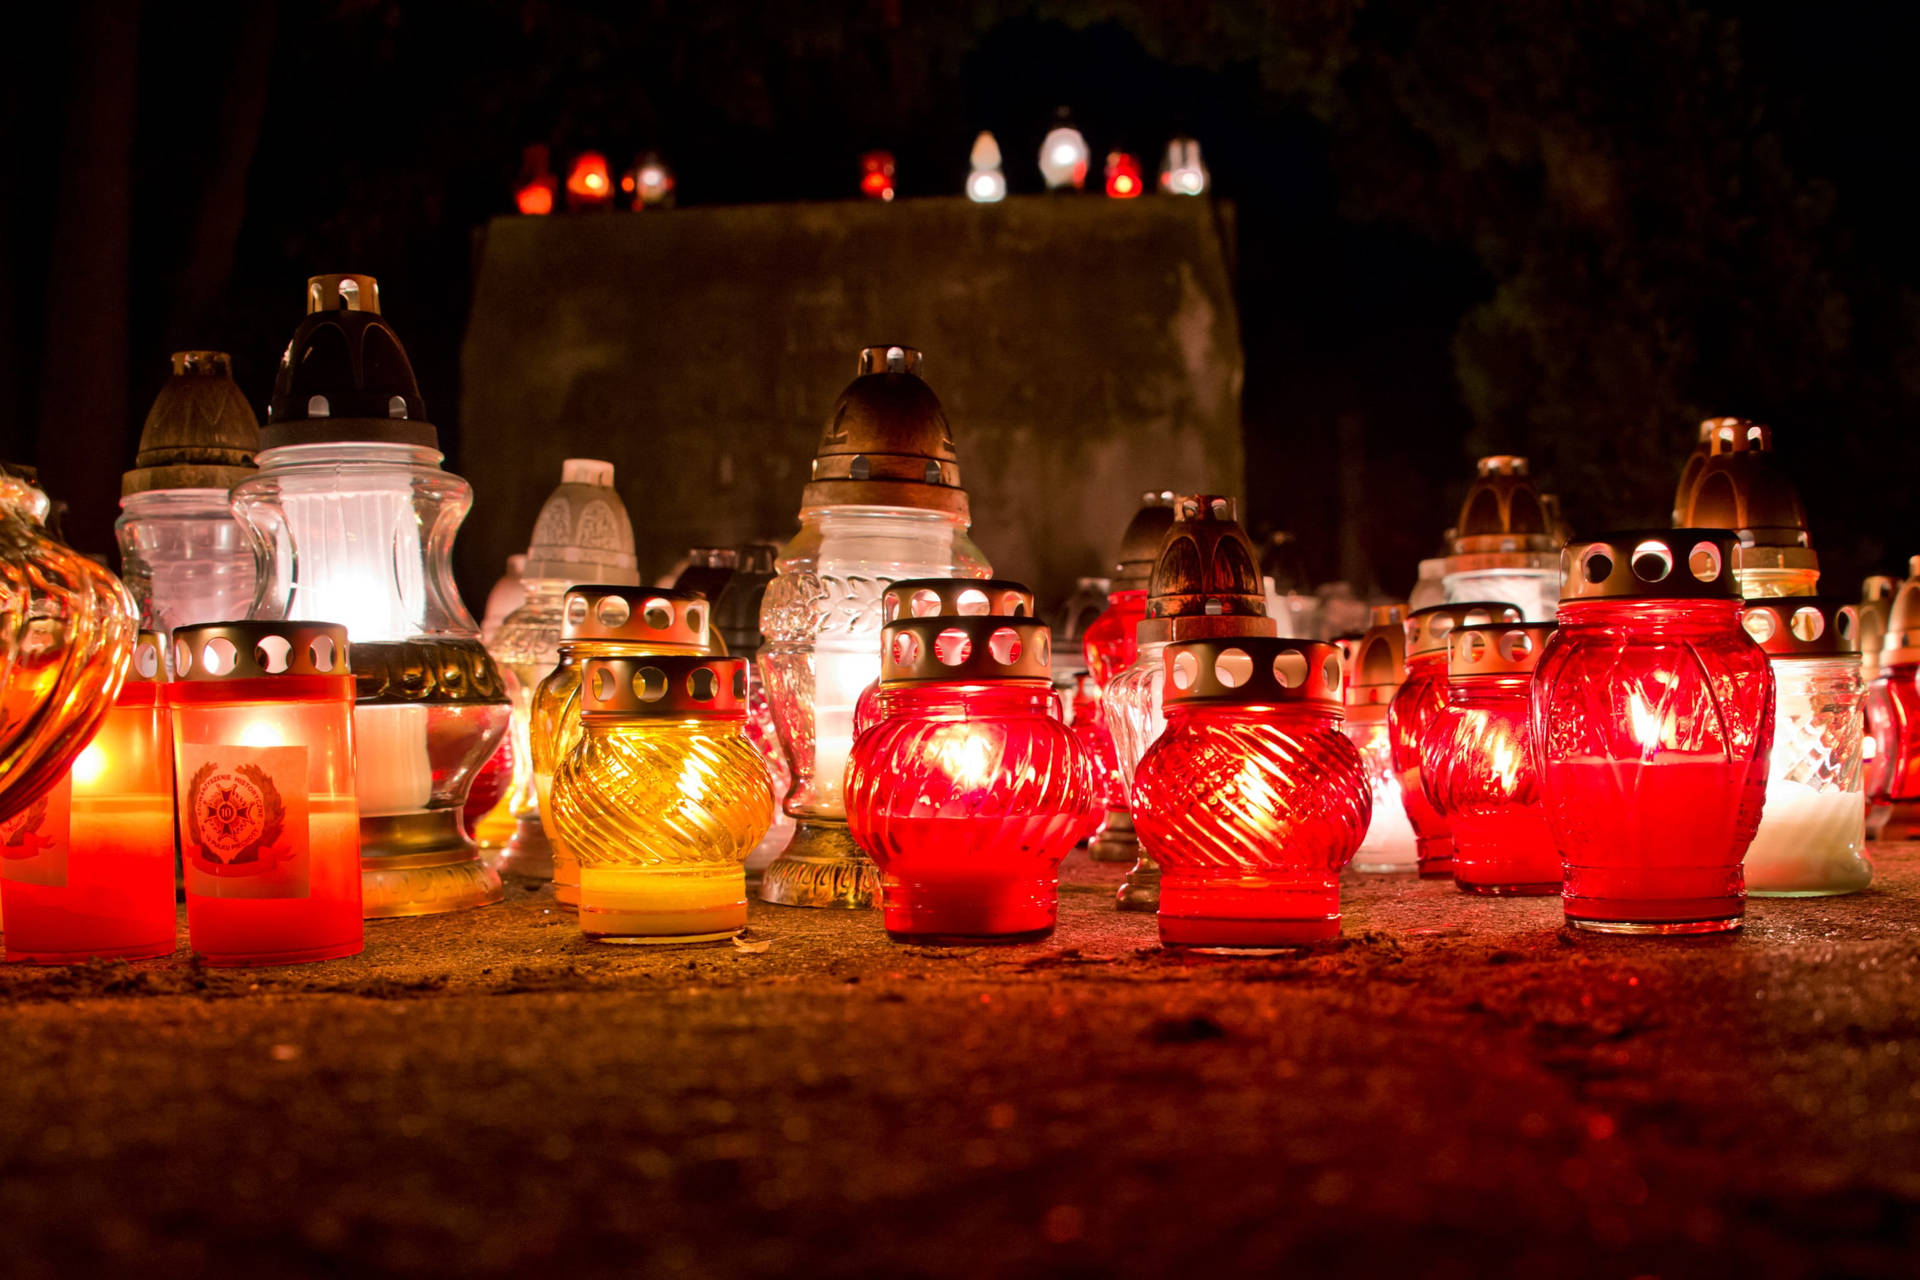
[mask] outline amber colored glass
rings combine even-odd
[[[354,680],[349,676],[282,675],[169,684],[166,697],[172,712],[179,820],[191,945],[210,965],[241,966],[301,963],[358,954],[363,946],[360,843],[352,730]],[[237,749],[238,773],[250,768],[264,808],[259,851],[223,866],[209,839],[194,840],[195,822],[217,820],[206,808],[222,798],[203,789],[218,780],[217,768],[196,786],[205,758],[224,750]],[[298,766],[276,769],[278,749],[297,749]],[[306,815],[304,834],[292,828],[302,808]]]
[[[108,714],[127,673],[135,635],[135,609],[115,575],[51,537],[40,524],[49,506],[45,495],[25,478],[0,465],[0,814],[23,811],[56,784]]]
[[[878,722],[857,740],[848,776],[847,811],[853,838],[881,869],[885,928],[895,941],[928,943],[1032,941],[1051,935],[1056,923],[1058,867],[1102,804],[1090,761],[1058,716],[1055,695],[1046,680],[1007,680],[984,683],[932,682],[881,686]]]
[[[774,802],[765,762],[745,736],[745,712],[677,716],[580,716],[581,744],[561,761],[551,783],[549,832],[579,862],[579,924],[587,938],[622,943],[683,943],[725,941],[746,925],[745,859],[773,822]]]
[[[1133,816],[1143,847],[1164,867],[1159,910],[1160,937],[1164,945],[1225,948],[1285,945],[1338,936],[1340,929],[1339,874],[1358,848],[1367,829],[1372,801],[1360,754],[1344,732],[1339,710],[1302,705],[1174,705],[1166,707],[1167,729],[1147,750],[1132,779]]]
[[[1423,745],[1423,780],[1428,800],[1447,820],[1455,850],[1452,872],[1457,886],[1465,892],[1495,895],[1547,895],[1561,891],[1562,863],[1547,823],[1532,747],[1529,695],[1532,673],[1455,676],[1450,679],[1447,703],[1429,726]]]
[[[1408,659],[1405,679],[1389,706],[1388,723],[1393,764],[1400,774],[1402,801],[1416,836],[1419,872],[1423,878],[1447,878],[1453,875],[1454,847],[1447,818],[1431,803],[1423,783],[1421,747],[1428,729],[1446,705],[1448,682],[1445,650]]]
[[[1548,822],[1563,858],[1565,913],[1570,924],[1613,933],[1695,933],[1739,928],[1745,895],[1742,861],[1761,818],[1774,725],[1775,681],[1767,656],[1740,626],[1737,600],[1598,599],[1565,601],[1559,613],[1560,628],[1541,653],[1532,688],[1532,719]]]
[[[157,683],[131,681],[124,686],[98,732],[57,786],[0,826],[0,875],[4,876],[6,960],[48,964],[81,963],[95,959],[135,959],[170,955],[176,948],[173,773],[169,723]]]

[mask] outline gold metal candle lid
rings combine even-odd
[[[1277,626],[1265,611],[1265,594],[1252,544],[1235,518],[1232,500],[1219,494],[1178,495],[1174,503],[1174,520],[1163,537],[1150,578],[1146,617],[1136,628],[1139,643],[1195,640],[1217,636],[1276,636]]]
[[[1558,526],[1557,506],[1539,492],[1528,471],[1528,459],[1515,455],[1492,455],[1478,459],[1475,481],[1469,487],[1452,540],[1446,571],[1454,573],[1503,568],[1551,568],[1564,539]]]
[[[254,456],[260,445],[260,429],[253,410],[231,376],[230,356],[218,351],[181,351],[172,354],[172,373],[147,414],[141,433],[135,468],[123,474],[122,497],[158,489],[230,489],[254,473]]]
[[[1017,680],[1050,681],[1051,636],[1048,626],[1027,616],[995,615],[900,617],[883,625],[881,682],[888,685],[934,681],[972,683]]]
[[[1341,710],[1343,665],[1337,645],[1326,642],[1287,638],[1247,636],[1211,638],[1169,645],[1163,655],[1165,681],[1162,704],[1169,709],[1182,705],[1306,705],[1338,714]]]
[[[1909,577],[1897,586],[1889,611],[1886,632],[1882,645],[1881,662],[1883,666],[1897,663],[1920,662],[1920,556],[1914,556],[1909,563]]]
[[[308,282],[306,313],[283,354],[265,426],[261,430],[261,449],[313,443],[384,443],[437,449],[437,432],[425,416],[424,403],[404,347],[380,313],[377,281],[368,275],[343,274],[312,277]]]
[[[1495,675],[1522,675],[1533,671],[1547,640],[1558,627],[1554,622],[1501,622],[1461,626],[1453,631],[1447,644],[1449,678]]]
[[[1861,601],[1858,607],[1859,625],[1858,638],[1863,660],[1863,669],[1869,676],[1877,671],[1888,628],[1891,603],[1897,588],[1896,580],[1886,575],[1872,575],[1863,580]]]
[[[163,633],[143,629],[137,635],[126,680],[130,682],[161,683],[167,680],[164,658],[167,640]]]
[[[1685,512],[1694,483],[1711,450],[1711,443],[1715,430],[1722,424],[1738,425],[1745,422],[1741,418],[1709,418],[1699,423],[1697,443],[1685,461],[1677,487],[1672,516],[1673,524],[1678,527],[1687,523]]]
[[[614,483],[614,464],[596,459],[569,458],[563,461],[561,481],[545,501],[536,520],[521,577],[526,580],[637,586],[639,582],[634,536],[629,515]]]
[[[1524,612],[1517,606],[1504,602],[1460,602],[1429,606],[1409,614],[1406,623],[1406,657],[1408,661],[1446,652],[1450,633],[1458,627],[1502,623],[1519,623]]]
[[[1347,660],[1344,699],[1350,718],[1357,722],[1373,722],[1385,719],[1389,705],[1405,679],[1405,666],[1407,605],[1395,603],[1373,607],[1369,630],[1357,639]]]
[[[1732,569],[1739,538],[1730,530],[1713,528],[1685,528],[1668,530],[1620,531],[1589,541],[1572,543],[1562,552],[1562,602],[1604,599],[1741,599]]]
[[[564,593],[561,642],[623,642],[702,649],[709,644],[710,603],[699,593],[612,584],[588,584],[571,587]]]
[[[1750,600],[1742,608],[1742,623],[1751,638],[1773,658],[1849,657],[1860,653],[1859,614],[1855,605],[1823,597],[1804,596],[1800,597],[1772,597]]]
[[[287,676],[350,676],[347,630],[340,624],[298,621],[233,621],[176,628],[173,633],[175,680],[206,681]]]
[[[1123,532],[1110,589],[1114,592],[1147,589],[1162,541],[1174,520],[1173,506],[1175,494],[1170,490],[1144,492],[1141,496],[1141,504]]]
[[[901,346],[875,346],[860,352],[857,378],[842,392],[822,436],[802,498],[802,514],[824,506],[865,505],[917,508],[946,512],[967,520],[970,511],[960,475],[951,427],[937,396],[920,377],[921,351]]]
[[[1771,427],[1741,419],[1723,418],[1710,421],[1709,452],[1681,498],[1676,523],[1679,527],[1731,529],[1739,535],[1738,568],[1815,569],[1819,561],[1810,548],[1806,515],[1798,490],[1773,448]]]
[[[903,617],[1006,616],[1031,618],[1035,613],[1034,593],[1022,583],[1008,579],[920,578],[893,581],[882,591],[881,616],[883,624]]]
[[[747,703],[747,674],[745,658],[673,654],[657,654],[645,656],[592,657],[584,663],[580,696],[582,718],[684,717],[745,719]]]

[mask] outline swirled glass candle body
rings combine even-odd
[[[1456,850],[1452,871],[1457,886],[1468,892],[1497,895],[1546,895],[1561,891],[1562,864],[1546,820],[1532,751],[1529,703],[1530,673],[1452,677],[1446,705],[1428,727],[1423,747],[1423,779],[1428,799],[1446,818]]]
[[[1058,717],[1052,687],[1046,680],[881,687],[877,723],[857,742],[848,778],[847,811],[853,836],[882,871],[884,919],[890,937],[903,942],[1027,941],[1049,936],[1056,924],[1058,867],[1105,798],[1095,782],[1092,765]]]
[[[1401,801],[1416,836],[1419,874],[1428,878],[1451,877],[1454,850],[1447,818],[1429,799],[1422,778],[1421,746],[1429,727],[1444,709],[1447,695],[1446,657],[1444,652],[1408,658],[1405,679],[1389,707],[1388,728],[1393,763],[1400,776]]]
[[[1884,664],[1865,694],[1866,733],[1874,740],[1874,751],[1864,768],[1866,797],[1889,814],[1920,804],[1920,662],[1907,661]],[[1885,838],[1907,838],[1904,830],[1894,829]]]
[[[1563,900],[1569,923],[1604,931],[1641,933],[1708,932],[1739,927],[1744,911],[1742,860],[1761,820],[1773,726],[1774,681],[1766,656],[1741,628],[1737,599],[1596,599],[1562,601],[1559,631],[1542,652],[1532,687],[1532,715],[1549,825],[1563,859]]]
[[[1124,811],[1126,806],[1125,785],[1120,774],[1115,745],[1105,720],[1102,693],[1090,675],[1082,673],[1076,677],[1070,709],[1069,729],[1090,761],[1094,770],[1096,791],[1102,805],[1090,818],[1083,839],[1093,837],[1105,822],[1107,813],[1116,810]]]
[[[1337,936],[1340,930],[1339,875],[1364,838],[1372,802],[1359,752],[1342,730],[1339,710],[1299,706],[1175,706],[1169,709],[1166,732],[1149,747],[1132,780],[1133,813],[1143,846],[1162,867],[1159,919],[1161,940],[1170,946],[1229,947],[1284,945]]]

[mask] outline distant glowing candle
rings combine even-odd
[[[1405,808],[1398,769],[1394,768],[1388,724],[1389,708],[1405,676],[1406,604],[1388,604],[1373,607],[1372,624],[1364,636],[1350,642],[1353,647],[1345,663],[1345,730],[1360,752],[1372,797],[1372,813],[1366,834],[1353,860],[1354,870],[1365,873],[1414,872],[1418,866],[1416,835]]]
[[[984,131],[977,136],[970,155],[971,170],[966,187],[968,198],[977,203],[998,203],[1007,195],[1007,184],[1002,168],[1001,152],[992,133]]]
[[[1039,165],[1046,186],[1053,191],[1078,190],[1084,186],[1091,158],[1090,150],[1083,135],[1072,124],[1066,111],[1063,107],[1057,114],[1057,124],[1046,134],[1041,147]]]

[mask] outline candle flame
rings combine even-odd
[[[107,755],[96,738],[73,762],[71,774],[74,785],[81,788],[90,787],[105,775],[108,765]]]
[[[1632,732],[1646,755],[1651,756],[1659,750],[1667,735],[1666,730],[1671,721],[1671,716],[1663,716],[1651,708],[1641,697],[1637,689],[1629,692],[1628,709]]]

